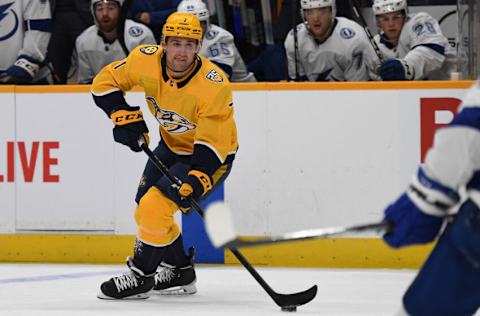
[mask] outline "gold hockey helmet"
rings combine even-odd
[[[170,15],[167,19],[162,31],[162,36],[164,40],[170,36],[188,38],[196,39],[200,43],[202,36],[202,28],[200,22],[197,17],[193,14],[187,13],[183,13],[175,12]]]

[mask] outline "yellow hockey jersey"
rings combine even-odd
[[[124,102],[123,93],[137,85],[143,87],[150,112],[154,115],[159,124],[161,137],[170,150],[177,154],[184,155],[192,155],[197,145],[208,148],[218,159],[222,165],[229,155],[234,155],[238,147],[231,88],[227,78],[217,66],[203,57],[197,56],[192,71],[182,78],[176,79],[170,77],[167,71],[164,50],[160,45],[140,45],[132,51],[126,59],[112,63],[104,68],[94,79],[91,89],[97,103],[109,115],[107,108],[114,112],[115,106],[123,104],[111,104]],[[114,97],[118,92],[122,92],[121,101]],[[103,106],[99,103],[111,103],[107,106]]]

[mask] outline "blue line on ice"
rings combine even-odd
[[[119,270],[114,270],[112,271],[104,271],[86,272],[66,274],[51,275],[39,276],[24,277],[18,278],[0,279],[0,284],[19,283],[33,282],[58,280],[65,279],[70,279],[83,278],[100,275],[108,275],[115,274],[119,273]]]

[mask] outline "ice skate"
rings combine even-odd
[[[101,292],[96,296],[101,299],[108,299],[112,300],[117,299],[145,299],[149,297],[148,293],[153,287],[155,283],[153,274],[146,275],[133,264],[133,260],[129,257],[127,260],[128,271],[121,275],[112,278],[101,285]]]
[[[195,271],[193,265],[189,265],[184,267],[177,267],[162,263],[161,266],[163,269],[155,275],[155,285],[153,289],[153,293],[161,295],[188,295],[195,294],[197,291],[195,284],[196,282],[196,276]]]

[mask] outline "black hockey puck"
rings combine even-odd
[[[298,309],[294,306],[286,306],[288,307],[283,307],[280,309],[284,312],[296,312],[297,310]]]

